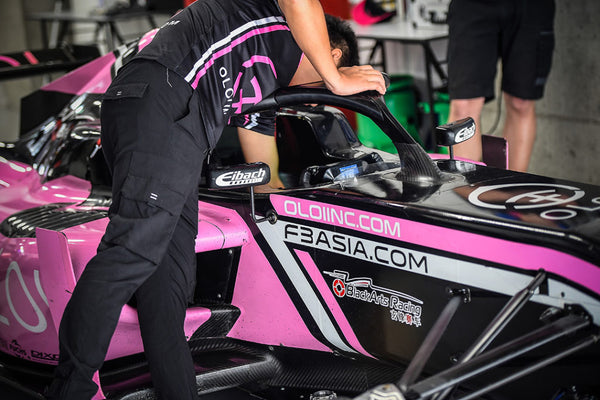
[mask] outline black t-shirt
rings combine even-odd
[[[302,52],[295,42],[284,18],[275,0],[198,0],[171,18],[161,27],[152,41],[140,51],[136,57],[155,60],[181,76],[195,89],[200,99],[200,116],[207,132],[220,132],[225,125],[230,123],[268,134],[274,132],[274,123],[265,122],[257,123],[256,118],[231,118],[255,104],[278,88],[288,86],[301,60]]]

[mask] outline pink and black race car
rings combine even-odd
[[[195,359],[199,393],[235,393],[235,398],[270,399],[473,399],[599,399],[600,390],[600,187],[504,170],[453,158],[432,159],[390,114],[380,96],[370,93],[340,98],[321,88],[288,88],[265,99],[252,110],[277,110],[280,169],[288,188],[266,194],[253,192],[252,186],[269,178],[266,165],[241,165],[240,149],[227,131],[210,158],[206,178],[200,189],[196,254],[199,266],[194,301],[188,307],[185,330]],[[138,50],[138,42],[102,57],[49,84],[23,100],[23,132],[15,143],[0,143],[0,380],[40,399],[58,358],[57,329],[64,307],[83,268],[94,253],[107,223],[110,179],[101,151],[99,111],[102,97],[116,69]],[[124,307],[100,377],[101,390],[95,398],[122,399],[153,399],[134,304]],[[398,155],[364,147],[337,106],[369,116],[394,141]],[[446,146],[467,139],[474,127],[469,120],[438,128],[439,141]]]

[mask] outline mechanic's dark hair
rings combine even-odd
[[[359,58],[357,40],[354,32],[347,22],[337,17],[325,13],[327,28],[330,40],[330,46],[333,48],[339,48],[343,54],[338,67],[345,67],[354,66],[359,64]]]

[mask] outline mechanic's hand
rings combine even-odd
[[[381,73],[369,65],[360,65],[362,66],[344,67],[338,69],[339,77],[334,81],[326,81],[325,83],[328,89],[338,95],[349,95],[365,91],[374,90],[383,95],[386,91],[386,87],[384,79]]]

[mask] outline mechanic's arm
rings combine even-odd
[[[319,0],[278,0],[279,5],[286,19],[292,34],[297,43],[323,80],[328,89],[339,95],[347,95],[369,90],[375,90],[382,94],[386,91],[384,79],[381,74],[370,66],[358,66],[338,69],[331,56],[331,49],[324,14]]]
[[[264,162],[270,167],[271,179],[268,186],[274,190],[285,187],[279,177],[279,157],[277,149],[275,137],[263,134],[241,127],[237,127],[238,136],[244,157],[247,163],[260,162]],[[256,187],[257,192],[268,191],[268,187]]]

